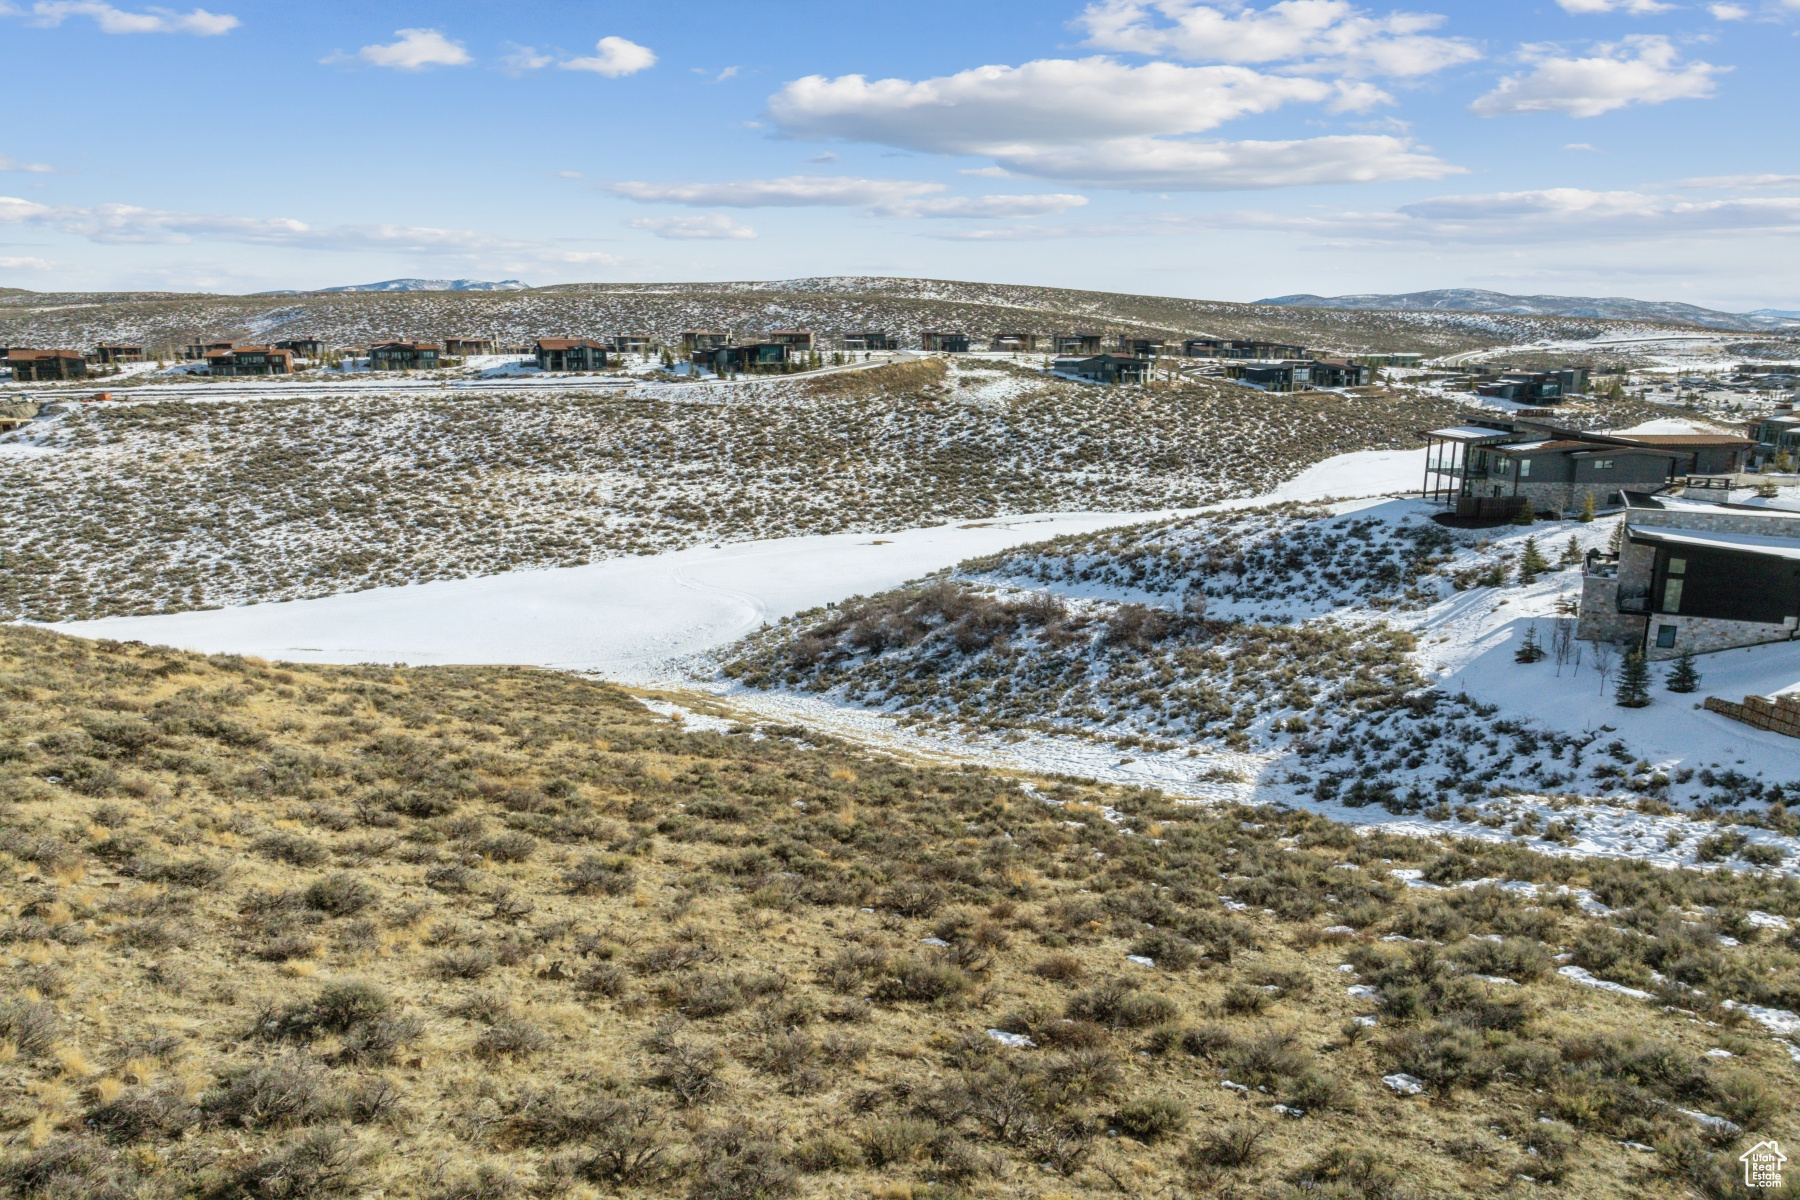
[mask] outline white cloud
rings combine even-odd
[[[1708,6],[1708,11],[1714,18],[1720,21],[1734,21],[1747,19],[1751,15],[1750,10],[1740,5],[1731,3],[1716,3]]]
[[[984,178],[1012,178],[1012,173],[996,165],[987,167],[958,169],[958,174],[971,177]]]
[[[1617,11],[1633,15],[1648,15],[1672,10],[1676,6],[1656,0],[1557,0],[1558,4],[1567,12],[1578,15],[1605,14]]]
[[[1397,12],[1377,17],[1343,0],[1285,0],[1257,10],[1237,0],[1101,0],[1090,5],[1075,22],[1088,33],[1088,43],[1099,48],[1200,61],[1246,64],[1285,63],[1299,70],[1414,77],[1480,58],[1479,49],[1464,39],[1426,36],[1445,22],[1442,15]]]
[[[1241,66],[1186,67],[1163,62],[1134,67],[1097,57],[1079,60],[1040,60],[1017,67],[987,66],[924,81],[811,76],[787,84],[769,100],[769,111],[788,135],[807,139],[844,138],[933,153],[987,156],[1006,172],[1109,187],[1203,190],[1440,177],[1460,171],[1397,137],[1331,137],[1289,142],[1205,142],[1185,138],[1237,117],[1269,112],[1296,100],[1358,109],[1387,97],[1366,84],[1264,74]]]
[[[1569,143],[1561,147],[1566,151],[1575,151],[1597,153],[1605,153],[1595,146],[1589,143]]]
[[[1071,194],[1027,194],[1023,195],[989,195],[974,197],[947,197],[912,200],[877,210],[883,214],[902,217],[960,218],[1005,218],[1034,216],[1062,212],[1089,204],[1087,197]]]
[[[947,190],[944,184],[912,181],[800,175],[768,180],[742,180],[714,183],[692,182],[666,183],[624,181],[606,185],[608,191],[643,203],[671,203],[695,206],[740,207],[883,206]]]
[[[1658,35],[1634,35],[1616,43],[1599,45],[1592,56],[1581,58],[1559,57],[1545,47],[1526,47],[1526,55],[1533,68],[1529,74],[1506,77],[1493,91],[1477,99],[1468,109],[1479,116],[1559,111],[1573,117],[1590,117],[1633,104],[1659,104],[1670,100],[1711,97],[1715,88],[1715,76],[1731,69],[1702,62],[1679,63],[1677,51],[1668,38]]]
[[[55,168],[49,165],[40,163],[24,163],[0,153],[0,172],[49,173],[55,173]]]
[[[510,51],[501,60],[505,69],[511,72],[522,72],[542,69],[555,63],[554,56],[539,51],[532,47],[513,44]]]
[[[50,260],[32,257],[0,257],[0,269],[48,271],[54,269],[57,264]]]
[[[223,35],[241,24],[237,17],[227,14],[215,14],[198,7],[184,14],[160,7],[153,7],[143,12],[127,12],[96,0],[45,0],[33,5],[28,12],[0,2],[0,15],[29,15],[32,24],[44,27],[54,27],[71,17],[82,16],[92,18],[103,33],[116,34],[175,33],[203,36]]]
[[[1741,174],[1733,175],[1688,178],[1679,181],[1679,185],[1686,188],[1735,190],[1780,187],[1800,187],[1800,175],[1782,174]]]
[[[461,44],[450,40],[436,29],[408,28],[396,30],[397,41],[390,44],[365,46],[358,53],[359,59],[372,65],[407,71],[417,71],[432,66],[461,66],[473,61]]]
[[[676,240],[752,240],[758,236],[755,230],[722,214],[706,214],[700,215],[664,218],[643,218],[626,221],[628,226],[650,232],[660,238]]]
[[[723,82],[736,77],[741,70],[738,66],[733,65],[725,68],[718,73],[713,82],[718,83]]]
[[[596,46],[596,56],[570,59],[557,64],[560,69],[585,71],[616,78],[633,74],[649,68],[657,62],[657,57],[650,49],[620,37],[608,36],[600,39]]]

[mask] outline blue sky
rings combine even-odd
[[[1548,0],[1520,3],[1420,0],[1400,8],[1342,0],[999,0],[879,6],[836,3],[276,4],[207,0],[212,8],[144,7],[93,0],[0,0],[5,124],[0,130],[0,285],[47,290],[146,288],[232,292],[326,286],[407,275],[529,281],[759,279],[825,274],[915,275],[1243,300],[1291,292],[1391,291],[1453,286],[1683,300],[1730,309],[1799,308],[1800,182],[1789,88],[1800,0]]]

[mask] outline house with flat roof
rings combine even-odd
[[[1225,377],[1262,390],[1280,393],[1310,390],[1313,386],[1311,379],[1311,361],[1294,359],[1274,362],[1256,361],[1232,361],[1225,368]]]
[[[729,344],[731,340],[730,331],[689,329],[682,332],[680,340],[682,351],[689,354],[696,350],[708,350]]]
[[[882,331],[855,331],[842,334],[843,350],[848,351],[882,351],[896,349],[892,336]]]
[[[234,344],[229,341],[215,341],[211,342],[196,342],[187,344],[184,348],[183,357],[188,360],[204,360],[208,353],[221,350],[230,350]]]
[[[1054,359],[1052,368],[1055,373],[1104,384],[1142,384],[1152,366],[1151,360],[1103,353],[1098,355],[1082,357],[1061,357]]]
[[[291,374],[293,370],[293,351],[272,346],[243,345],[227,350],[209,352],[206,361],[210,374],[217,376],[245,376]]]
[[[1164,339],[1141,337],[1130,335],[1120,335],[1118,339],[1118,352],[1122,355],[1138,358],[1155,358],[1165,353],[1166,343]]]
[[[606,367],[608,360],[608,348],[603,343],[587,339],[565,338],[541,338],[535,343],[534,352],[538,367],[545,372],[564,372],[585,371]]]
[[[1800,513],[1754,505],[1627,492],[1621,548],[1617,555],[1593,551],[1586,556],[1577,636],[1584,640],[1599,639],[1642,650],[1649,660],[1790,640],[1800,628]]]
[[[291,351],[296,357],[312,359],[318,359],[322,352],[322,341],[316,337],[300,337],[281,340],[275,343],[276,348]]]
[[[691,352],[690,361],[722,375],[733,373],[764,373],[785,371],[788,362],[790,348],[786,343],[772,342],[729,345]]]
[[[490,355],[496,353],[496,343],[494,338],[468,337],[447,337],[443,343],[445,356],[463,358],[480,355]]]
[[[652,336],[648,334],[616,334],[612,340],[615,351],[621,354],[628,353],[648,353],[653,342]]]
[[[763,341],[778,343],[788,346],[791,352],[796,351],[810,352],[814,347],[814,333],[809,330],[774,330],[765,335]]]
[[[85,378],[87,374],[87,360],[79,351],[63,349],[10,349],[6,357],[15,381],[53,381]]]
[[[1373,382],[1375,368],[1349,358],[1314,358],[1309,373],[1310,382],[1314,388],[1337,388],[1366,386]]]
[[[967,353],[970,348],[970,340],[967,334],[959,332],[935,331],[926,331],[921,334],[921,348],[928,352],[957,353]]]
[[[1100,334],[1080,333],[1055,335],[1053,342],[1053,351],[1058,356],[1092,356],[1102,353],[1103,338]]]
[[[118,344],[97,346],[94,353],[96,361],[106,364],[128,363],[145,361],[146,356],[143,345]]]
[[[990,351],[995,352],[1026,353],[1035,353],[1038,347],[1038,335],[1031,333],[1016,333],[994,333],[990,343]]]
[[[434,343],[409,341],[386,341],[372,344],[369,348],[368,361],[370,370],[426,370],[438,368],[442,352],[442,345]]]

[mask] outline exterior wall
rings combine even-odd
[[[1791,640],[1795,633],[1784,625],[1696,617],[1677,614],[1650,614],[1644,655],[1648,661],[1662,661],[1678,658],[1684,653],[1704,654],[1730,649]],[[1678,630],[1673,647],[1660,647],[1656,645],[1659,629],[1664,626],[1675,626]]]
[[[1690,509],[1673,510],[1644,508],[1631,510],[1627,523],[1633,526],[1693,529],[1706,532],[1731,533],[1800,538],[1800,516],[1786,517],[1748,513],[1708,512]]]
[[[1791,696],[1779,697],[1772,701],[1764,696],[1749,695],[1740,704],[1709,696],[1704,701],[1704,708],[1759,729],[1778,733],[1792,737],[1800,737],[1800,707]]]
[[[1619,613],[1616,608],[1620,579],[1584,575],[1576,637],[1583,641],[1604,641],[1634,647],[1642,643],[1645,635],[1646,617],[1637,614]]]

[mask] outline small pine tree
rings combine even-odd
[[[1615,526],[1609,540],[1609,552],[1616,555],[1622,552],[1624,533],[1624,524],[1622,522]]]
[[[1768,499],[1776,499],[1780,493],[1778,485],[1771,480],[1766,480],[1758,485],[1756,490],[1759,498]]]
[[[1583,555],[1577,536],[1571,535],[1560,557],[1558,567],[1565,568],[1575,566],[1582,561]]]
[[[1513,525],[1528,526],[1534,523],[1536,519],[1535,509],[1530,499],[1526,497],[1520,510],[1513,519]]]
[[[1522,643],[1515,653],[1515,661],[1522,664],[1529,664],[1541,661],[1547,654],[1539,642],[1535,622],[1529,625]]]
[[[1550,564],[1539,549],[1534,536],[1527,538],[1523,549],[1519,571],[1520,582],[1528,584],[1534,581],[1537,576],[1550,570]]]
[[[1626,655],[1621,666],[1615,697],[1618,706],[1635,708],[1644,707],[1650,704],[1648,667],[1641,651],[1634,650]]]
[[[1578,516],[1578,520],[1583,523],[1590,523],[1596,518],[1596,509],[1594,496],[1591,490],[1584,494],[1583,501]]]
[[[1666,676],[1666,689],[1675,693],[1691,693],[1697,690],[1701,682],[1701,677],[1694,664],[1692,652],[1684,652]]]

